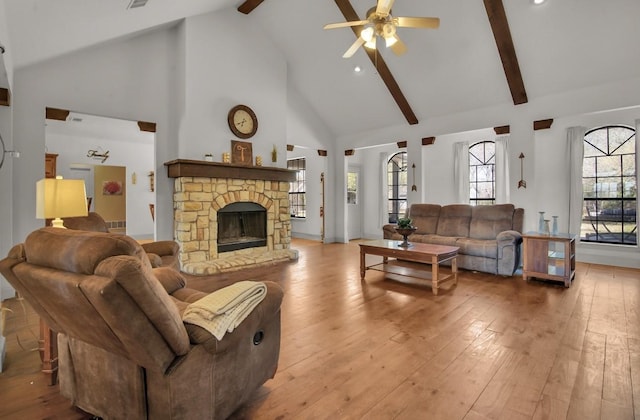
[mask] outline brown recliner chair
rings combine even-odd
[[[141,244],[143,249],[147,252],[150,261],[153,267],[171,267],[180,270],[179,257],[179,245],[174,241],[165,240]],[[89,212],[87,216],[64,218],[63,225],[68,229],[92,231],[108,233],[109,229],[106,222],[102,216],[95,212]]]
[[[13,247],[6,258],[0,261],[0,272],[58,334],[60,391],[77,406],[94,415],[108,419],[203,419],[226,418],[250,397],[253,392],[276,373],[280,346],[280,306],[284,293],[278,284],[267,282],[267,295],[238,327],[219,341],[205,329],[183,322],[181,316],[189,303],[198,300],[207,294],[186,287],[180,272],[167,268],[152,268],[143,250],[136,241],[124,235],[54,228],[43,228],[31,233],[24,242]]]

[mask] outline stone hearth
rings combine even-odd
[[[210,162],[187,160],[175,160],[164,164],[168,167],[169,177],[174,178],[174,236],[180,247],[180,257],[181,269],[189,274],[203,275],[246,268],[278,261],[295,260],[298,256],[297,251],[290,249],[291,233],[288,192],[290,179],[295,176],[295,172],[280,168],[250,167]],[[265,208],[267,213],[266,246],[262,246],[226,252],[218,252],[218,211],[228,205],[239,202],[255,203]]]

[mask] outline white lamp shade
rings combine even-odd
[[[87,216],[88,213],[84,180],[55,178],[46,178],[38,181],[36,187],[36,217],[40,219],[47,219],[71,217]]]

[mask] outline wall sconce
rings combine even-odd
[[[0,156],[0,168],[2,168],[5,159],[5,155],[9,154],[8,155],[15,158],[19,158],[20,156],[20,152],[13,150],[6,150],[4,142],[1,135],[0,136],[0,145],[2,149],[2,153]]]
[[[103,153],[99,153],[98,150],[89,150],[87,153],[87,157],[89,157],[97,159],[102,159],[100,163],[104,163],[108,158],[109,156],[109,152],[107,149],[107,151]]]
[[[2,148],[2,155],[0,155],[0,169],[4,163],[4,155],[8,155],[16,158],[20,157],[20,153],[16,150],[7,150],[4,145],[4,140],[2,140],[2,135],[0,135],[0,145]]]

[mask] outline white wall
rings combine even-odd
[[[424,119],[418,126],[401,125],[355,135],[341,137],[336,140],[342,149],[359,148],[381,144],[388,144],[390,140],[403,139],[408,141],[409,161],[416,157],[410,151],[422,148],[422,167],[418,168],[422,182],[418,184],[417,197],[423,197],[424,202],[447,204],[455,202],[453,179],[453,143],[481,136],[495,126],[510,125],[510,188],[511,202],[525,209],[525,230],[537,229],[538,211],[543,210],[560,216],[560,229],[566,229],[568,206],[566,195],[568,179],[566,175],[566,129],[576,124],[592,127],[608,123],[622,123],[633,126],[635,118],[640,118],[640,108],[611,112],[602,111],[638,106],[640,102],[640,77],[630,80],[544,97],[519,106],[506,105],[487,108],[465,113]],[[580,244],[577,251],[577,260],[633,267],[640,267],[639,248],[594,244]],[[554,118],[552,129],[533,132],[533,121],[548,118]],[[524,153],[524,177],[528,187],[517,189],[517,182],[520,178],[520,153]],[[365,220],[365,236],[376,236],[377,220]],[[366,196],[370,206],[379,206],[375,198],[378,192],[366,191]],[[422,137],[436,136],[435,145],[420,146]],[[375,149],[366,149],[374,153],[369,160],[374,168],[374,177],[378,167]]]
[[[388,144],[370,148],[356,149],[354,157],[358,157],[361,163],[361,175],[363,179],[362,183],[361,194],[362,204],[364,208],[363,233],[364,238],[371,239],[382,239],[382,226],[380,222],[380,217],[381,207],[380,202],[381,198],[381,176],[380,172],[382,164],[380,155],[384,153],[387,158],[398,152],[406,149],[399,149],[395,143]],[[388,217],[386,217],[386,223],[388,223]]]
[[[552,215],[559,215],[559,230],[564,231],[568,230],[569,208],[569,195],[567,155],[566,136],[567,127],[584,126],[589,130],[603,125],[618,124],[635,127],[635,120],[640,118],[640,107],[600,112],[558,118],[549,130],[535,131],[535,155],[544,158],[538,160],[535,170],[534,182],[540,187],[536,190],[536,206],[530,213],[527,219],[529,230],[535,230],[537,225],[538,211],[545,211],[546,218]],[[601,264],[640,267],[640,249],[636,247],[606,244],[578,243],[577,250],[577,259]],[[640,141],[640,135],[636,134],[636,141]]]
[[[148,173],[155,169],[154,142],[154,134],[140,131],[133,122],[126,138],[97,138],[80,135],[50,133],[46,129],[46,144],[48,153],[58,153],[57,162],[57,174],[67,178],[78,178],[78,172],[70,169],[72,164],[121,166],[126,168],[126,201],[127,235],[140,239],[153,239],[155,230],[153,220],[149,208],[149,204],[155,204],[155,193],[150,190]],[[89,149],[95,150],[99,147],[109,152],[109,158],[104,164],[86,155]],[[87,196],[95,196],[97,190],[91,191],[87,186]],[[132,183],[132,176],[135,172],[137,184]]]
[[[0,215],[3,215],[1,219],[4,223],[0,223],[0,255],[3,259],[14,244],[12,237],[12,233],[13,215],[11,211],[11,206],[12,202],[10,198],[11,185],[13,177],[14,158],[6,155],[2,168],[0,168],[0,197],[4,197],[0,201]],[[0,134],[2,137],[6,148],[10,150],[14,149],[12,143],[12,124],[11,120],[12,114],[12,107],[0,106]],[[4,278],[0,276],[0,302],[4,299],[14,296],[13,290]]]
[[[0,72],[6,71],[8,86],[12,91],[13,85],[13,67],[12,52],[9,46],[10,41],[8,31],[8,26],[6,23],[6,11],[4,2],[0,2],[0,45],[5,46],[5,53],[0,56],[0,65],[4,65]]]
[[[89,114],[106,116],[132,120],[152,121],[157,123],[155,170],[157,174],[156,191],[157,239],[169,239],[173,237],[172,204],[172,184],[167,178],[163,162],[176,158],[177,150],[173,105],[173,92],[166,88],[175,84],[175,68],[171,65],[173,55],[178,48],[175,41],[175,30],[167,29],[117,43],[79,52],[40,64],[15,71],[14,118],[14,142],[22,154],[20,165],[15,166],[12,197],[14,218],[13,242],[22,242],[28,233],[41,226],[42,221],[35,218],[35,182],[44,176],[43,158],[45,150],[44,113],[47,106],[80,111]]]
[[[5,256],[13,244],[13,240],[11,227],[13,223],[11,207],[10,193],[13,176],[13,164],[12,159],[8,155],[1,169],[0,167],[0,193],[3,198],[0,202],[0,216],[3,222],[0,226],[0,256]],[[12,108],[8,107],[0,106],[0,133],[7,148],[13,150],[12,127]],[[0,72],[6,72],[9,86],[10,89],[13,84],[13,69],[11,57],[11,52],[8,48],[0,59]],[[8,35],[8,26],[6,23],[6,16],[4,3],[0,1],[0,44],[6,48],[9,40]],[[5,299],[13,295],[13,290],[8,284],[4,278],[0,277],[0,302]],[[0,347],[0,355],[4,349]]]
[[[292,219],[292,236],[302,238],[317,240],[321,240],[322,222],[320,215],[320,208],[322,204],[321,173],[325,174],[325,242],[335,242],[335,177],[330,165],[336,152],[332,146],[333,136],[316,114],[294,88],[288,85],[286,126],[287,130],[287,144],[294,145],[294,150],[286,154],[286,159],[300,158],[304,157],[306,161],[306,186],[307,216],[304,220]],[[318,149],[327,151],[329,156],[323,157],[318,155]]]
[[[259,120],[258,133],[252,139],[254,156],[262,154],[265,164],[271,164],[270,154],[274,144],[278,151],[277,167],[286,167],[286,143],[298,144],[334,153],[332,136],[309,107],[294,94],[288,95],[286,62],[279,51],[255,28],[233,9],[190,18],[174,26],[85,50],[16,70],[14,74],[13,130],[15,147],[23,153],[18,165],[14,165],[13,182],[0,181],[0,196],[11,197],[10,206],[0,206],[0,218],[5,221],[13,219],[9,244],[21,243],[28,233],[40,227],[42,222],[35,218],[35,183],[44,176],[45,131],[44,126],[45,107],[68,109],[94,115],[157,123],[155,163],[156,181],[156,239],[173,239],[173,180],[167,177],[164,163],[177,158],[200,159],[206,153],[213,153],[216,160],[229,149],[232,136],[227,124],[227,113],[232,106],[242,103],[253,108]],[[310,157],[312,176],[319,180],[319,172],[327,174],[327,241],[333,241],[333,167],[330,158]],[[309,220],[310,232],[319,232],[317,220]]]
[[[248,20],[234,9],[188,18],[185,23],[185,107],[180,133],[180,157],[202,160],[205,153],[213,153],[215,161],[221,161],[222,152],[230,152],[230,141],[237,138],[230,132],[227,122],[228,111],[237,104],[244,104],[253,109],[258,119],[258,129],[255,136],[244,141],[252,142],[253,156],[263,156],[263,164],[286,168],[287,69],[284,58],[256,27],[249,25]],[[275,144],[279,158],[274,165],[271,161],[271,151]]]

